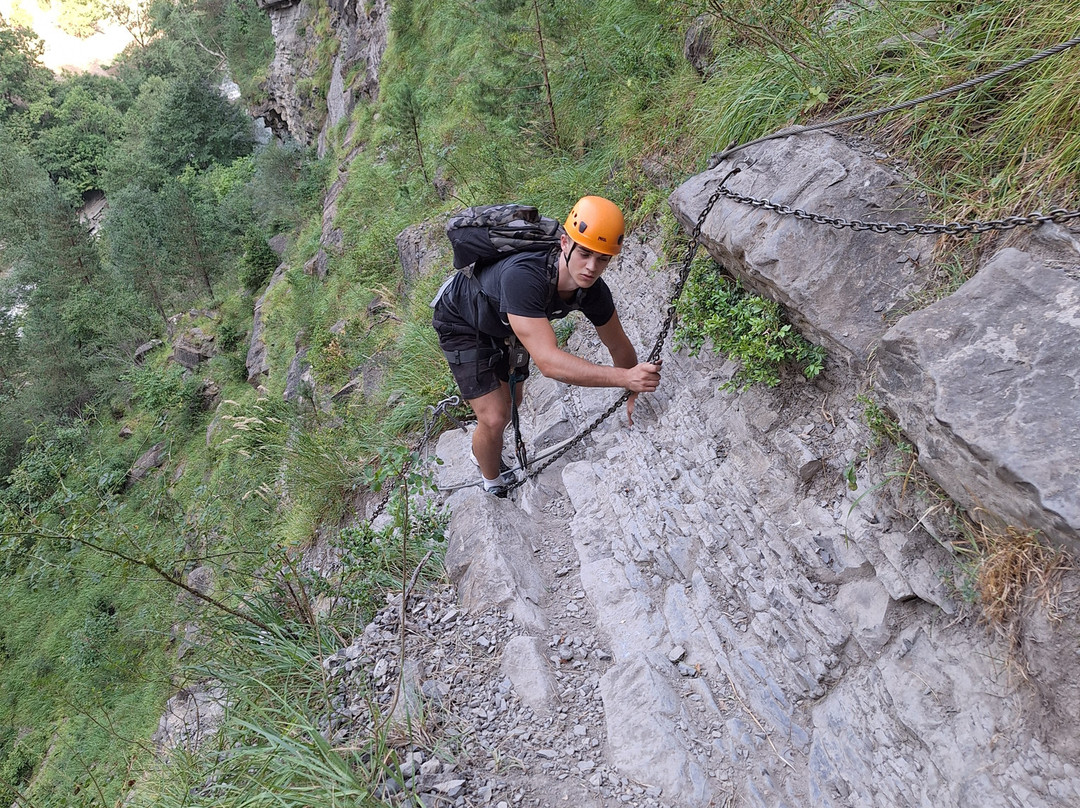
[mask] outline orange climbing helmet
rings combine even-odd
[[[591,251],[611,256],[617,255],[622,249],[625,227],[624,217],[619,207],[609,200],[598,196],[585,196],[575,204],[566,220],[564,227],[570,238],[577,244]]]

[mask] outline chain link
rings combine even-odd
[[[401,469],[392,482],[386,484],[387,492],[367,519],[368,523],[373,523],[384,511],[392,496],[395,485],[407,475],[420,452],[430,439],[441,416],[444,416],[455,424],[458,429],[466,430],[464,423],[449,412],[449,408],[459,406],[462,402],[461,398],[455,394],[431,406],[427,407],[424,414],[425,431],[422,437],[410,452],[409,458],[403,465]]]
[[[890,233],[929,235],[943,234],[961,236],[994,230],[1001,231],[1048,222],[1060,223],[1080,218],[1080,211],[1057,208],[1046,214],[1034,212],[1025,216],[1015,215],[996,220],[940,223],[921,223],[911,224],[904,222],[893,223],[844,219],[813,213],[770,200],[740,194],[724,187],[723,181],[709,202],[714,200],[718,193],[738,203],[841,229],[849,228],[855,231],[868,231],[879,234]]]
[[[789,127],[738,145],[734,142],[721,153],[713,155],[709,161],[709,168],[713,168],[736,152],[753,145],[780,138],[808,133],[846,124],[859,122],[882,116],[889,113],[909,109],[926,102],[942,98],[996,79],[1050,57],[1080,44],[1080,37],[1076,37],[1039,52],[1022,60],[957,84],[908,101],[862,113],[853,114],[836,119],[806,126]]]
[[[742,170],[740,166],[732,169],[724,177],[699,214],[687,245],[682,267],[668,302],[666,316],[647,361],[653,364],[659,360],[676,311],[676,306],[690,273],[706,218],[722,195],[737,202],[841,229],[849,228],[855,231],[927,235],[944,234],[960,236],[994,230],[1002,231],[1047,222],[1061,223],[1080,217],[1080,210],[1055,209],[1046,214],[1034,212],[1025,216],[1010,216],[999,220],[943,223],[904,223],[868,222],[820,215],[764,199],[739,194],[726,188],[726,181]],[[785,130],[738,145],[734,144],[710,160],[711,168],[735,152],[758,143],[792,134],[802,134],[843,124],[860,121],[912,107],[992,80],[1080,44],[1080,36],[985,75],[901,104],[793,130]],[[558,451],[547,457],[507,490],[516,489],[537,475],[581,442],[628,400],[633,392],[625,391],[608,408]],[[460,398],[453,396],[430,408],[430,422],[425,414],[425,434],[411,454],[415,456],[428,441],[440,415],[445,415],[460,428],[465,428],[462,422],[448,412],[448,407],[460,405]],[[368,520],[373,521],[382,513],[391,497],[392,487]],[[412,466],[410,459],[396,478],[401,480]]]

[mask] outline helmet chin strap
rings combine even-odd
[[[571,247],[567,252],[563,254],[564,261],[566,262],[568,269],[569,262],[574,250],[577,245],[577,242],[571,239]]]

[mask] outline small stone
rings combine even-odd
[[[435,784],[433,790],[446,795],[451,798],[456,798],[462,793],[465,783],[465,779],[454,779]]]
[[[670,662],[677,663],[687,654],[685,648],[680,645],[677,645],[670,650],[667,655]]]
[[[441,761],[437,758],[431,758],[420,764],[420,772],[422,776],[428,776],[437,774],[441,772],[443,767]]]
[[[458,609],[454,608],[451,608],[440,617],[439,622],[445,624],[457,619],[460,613]]]

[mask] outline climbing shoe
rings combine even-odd
[[[496,481],[489,483],[485,480],[485,487],[490,484],[498,484],[504,486],[509,486],[518,481],[516,470],[511,467],[504,459],[500,457],[500,474]],[[479,469],[479,464],[474,454],[470,453],[470,458],[474,465]]]
[[[483,488],[485,492],[499,498],[507,498],[509,491],[509,486],[502,483],[502,478],[500,475],[500,480],[493,482],[489,482],[483,479]]]

